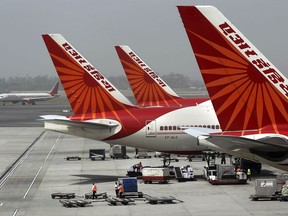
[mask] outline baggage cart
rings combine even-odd
[[[82,199],[62,200],[60,198],[59,202],[62,203],[63,206],[68,207],[78,207],[76,206],[82,207],[86,207],[84,206],[89,205],[93,203],[90,201],[84,200]]]
[[[51,195],[52,199],[58,198],[61,199],[68,199],[75,198],[75,193],[66,193],[59,192],[55,193],[52,193]]]
[[[113,197],[109,197],[105,200],[110,204],[115,206],[116,205],[118,204],[116,203],[121,203],[123,205],[127,205],[132,202],[135,202],[135,200],[130,198],[123,198]]]
[[[184,201],[179,200],[172,196],[164,197],[155,197],[145,194],[144,197],[147,202],[148,200],[148,203],[153,204],[159,204],[157,203],[166,204],[171,204],[176,202],[174,201],[182,202]]]
[[[148,155],[148,150],[144,149],[136,149],[136,153],[135,158],[150,158],[152,157]]]
[[[106,192],[102,192],[104,193],[96,193],[95,195],[96,199],[106,199],[108,197]],[[93,194],[94,193],[91,192],[87,193],[84,195],[85,199],[92,199],[93,198]]]
[[[114,145],[110,147],[110,149],[109,154],[112,159],[117,159],[121,158],[122,159],[126,159],[130,157],[127,155],[126,154],[126,146],[116,145]]]
[[[94,161],[96,159],[106,160],[105,159],[105,149],[89,149],[89,158]]]

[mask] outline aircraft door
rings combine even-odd
[[[156,121],[154,120],[147,120],[146,123],[146,136],[149,137],[156,137],[157,133],[156,128]]]

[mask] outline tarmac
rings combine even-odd
[[[203,179],[203,168],[205,164],[201,159],[193,159],[191,163],[184,157],[179,157],[179,162],[172,162],[172,166],[192,165],[195,176],[195,181],[179,182],[173,179],[167,184],[144,184],[140,178],[138,182],[138,190],[149,195],[159,197],[167,197],[172,196],[182,201],[171,204],[158,204],[152,205],[143,199],[136,199],[132,204],[111,206],[105,200],[92,200],[92,204],[85,207],[65,207],[56,199],[51,198],[52,193],[60,192],[75,193],[76,198],[83,198],[84,194],[91,191],[92,183],[96,183],[99,193],[106,192],[110,196],[114,196],[114,182],[120,178],[124,178],[129,167],[141,161],[144,166],[162,166],[162,158],[154,158],[154,152],[148,152],[152,159],[134,159],[135,151],[131,148],[127,148],[128,159],[110,159],[109,154],[109,145],[102,142],[46,131],[41,127],[43,123],[35,120],[48,109],[50,113],[59,114],[68,107],[44,105],[28,106],[17,105],[0,107],[0,172],[2,176],[0,183],[0,216],[6,216],[67,215],[71,216],[96,215],[150,216],[155,215],[175,216],[204,215],[214,216],[233,215],[287,215],[288,209],[288,203],[277,201],[250,201],[249,196],[255,193],[255,179],[264,178],[275,178],[275,175],[284,172],[264,165],[260,176],[252,173],[252,180],[243,185],[212,185]],[[89,149],[102,149],[106,149],[106,160],[89,160]],[[82,160],[65,160],[70,156],[79,156]],[[26,116],[21,119],[18,125],[17,118],[21,116]],[[14,117],[9,122],[9,115]],[[6,115],[9,110],[10,114]]]

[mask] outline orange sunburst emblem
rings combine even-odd
[[[176,100],[180,97],[168,93],[164,88],[170,89],[162,79],[147,65],[129,48],[129,52],[122,50],[124,49],[116,46],[116,50],[119,56],[121,62],[130,84],[138,105],[141,106],[178,106],[181,104]]]
[[[288,122],[287,107],[287,100],[279,91],[276,87],[271,84],[263,74],[259,71],[257,67],[245,58],[241,52],[236,49],[232,44],[213,27],[214,31],[209,33],[214,37],[204,37],[190,30],[186,29],[204,80],[218,117],[221,127],[224,131],[261,129],[266,126],[271,126],[274,133],[278,133],[278,126]]]
[[[51,35],[43,35],[43,38],[63,86],[74,113],[80,116],[79,120],[84,120],[94,118],[111,118],[117,120],[121,123],[123,123],[118,113],[119,110],[126,112],[137,122],[136,118],[129,110],[130,106],[120,102],[109,93],[116,90],[112,85],[83,57],[70,45],[66,42],[60,45],[49,36]],[[103,85],[99,85],[101,81]],[[86,70],[90,71],[89,74]]]

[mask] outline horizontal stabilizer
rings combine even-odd
[[[55,115],[44,115],[39,117],[44,118],[39,120],[41,120],[41,121],[57,123],[69,126],[85,128],[112,128],[116,127],[120,125],[118,121],[113,120],[109,119],[94,119],[86,121],[79,121],[71,120],[65,116]]]

